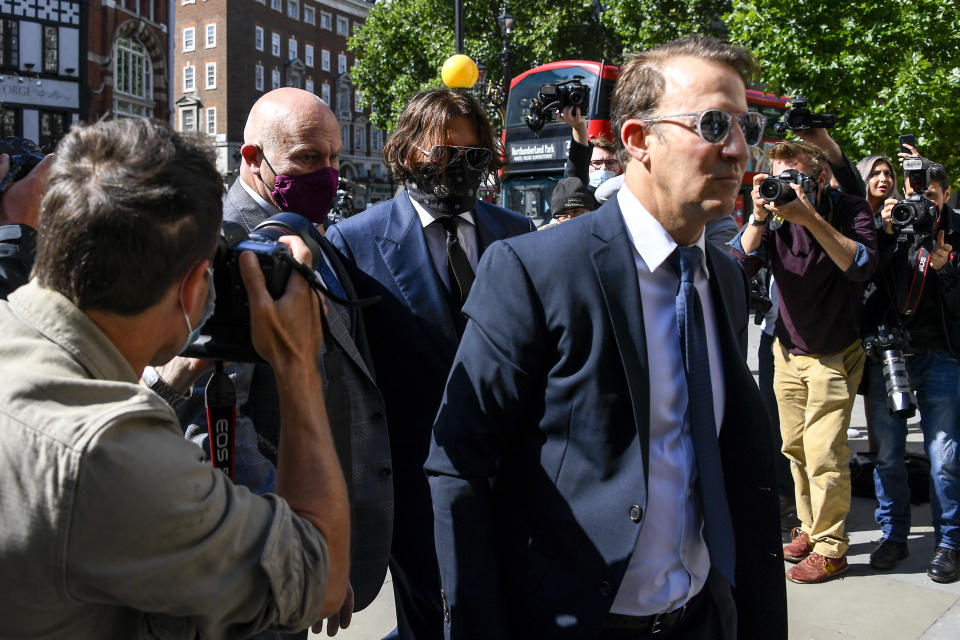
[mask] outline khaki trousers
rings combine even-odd
[[[843,557],[849,545],[849,539],[845,532],[845,520],[850,509],[851,495],[849,465],[850,455],[846,432],[850,422],[855,395],[863,373],[866,356],[858,340],[841,352],[829,354],[793,355],[777,341],[774,347],[775,368],[773,385],[777,399],[783,443],[782,452],[790,460],[795,486],[796,507],[803,531],[809,535],[815,552],[830,558]]]

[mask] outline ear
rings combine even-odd
[[[260,163],[263,156],[258,145],[252,144],[243,144],[240,150],[243,161],[247,166],[251,173],[258,174],[260,173]]]
[[[193,265],[188,271],[182,280],[182,297],[183,307],[191,320],[191,324],[195,327],[202,313],[203,307],[206,302],[208,277],[207,270],[211,265],[210,259],[202,259]]]
[[[948,201],[951,195],[951,190],[949,186],[948,185],[944,193],[944,203],[946,204]]]
[[[622,125],[620,133],[624,148],[631,157],[641,162],[646,162],[649,154],[648,143],[651,133],[648,127],[638,119],[629,119]]]

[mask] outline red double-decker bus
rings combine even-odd
[[[539,226],[550,221],[549,200],[557,181],[561,179],[571,140],[570,127],[566,123],[551,121],[535,134],[524,122],[530,111],[530,103],[538,95],[541,84],[565,82],[579,76],[583,84],[590,87],[589,106],[587,110],[588,132],[591,139],[601,134],[612,140],[610,121],[610,99],[614,85],[620,73],[620,67],[600,62],[577,60],[564,60],[541,65],[513,77],[507,105],[502,142],[508,161],[501,187],[501,206],[526,214]],[[770,169],[763,149],[772,142],[782,139],[771,127],[786,110],[789,99],[747,89],[746,94],[749,110],[762,112],[769,120],[761,148],[750,148],[750,159],[743,181],[742,195],[749,193],[754,173]],[[742,199],[738,197],[737,222],[742,223]]]

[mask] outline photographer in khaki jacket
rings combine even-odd
[[[204,462],[202,450],[183,439],[176,417],[164,399],[137,383],[144,366],[163,363],[179,352],[213,306],[212,265],[221,219],[221,182],[205,143],[178,135],[161,124],[139,119],[123,119],[75,127],[60,144],[41,209],[36,263],[31,280],[0,303],[0,580],[0,637],[68,638],[245,638],[265,628],[300,630],[338,610],[344,598],[348,571],[349,521],[345,485],[334,450],[315,363],[322,344],[321,304],[300,275],[292,275],[281,299],[272,300],[253,255],[241,255],[241,271],[250,299],[253,344],[277,373],[283,417],[276,495],[256,496]],[[282,239],[302,262],[310,255],[301,240]]]

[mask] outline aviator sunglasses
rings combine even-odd
[[[434,145],[429,151],[417,146],[415,147],[429,157],[429,162],[447,168],[461,156],[465,158],[466,163],[474,170],[483,171],[488,170],[492,155],[489,149],[476,147],[448,145]]]
[[[732,124],[735,117],[742,130],[747,144],[754,147],[759,144],[766,126],[767,118],[758,112],[750,112],[733,115],[721,110],[711,109],[699,112],[667,115],[640,119],[644,123],[666,122],[679,119],[696,119],[696,130],[701,139],[711,144],[719,144],[724,142],[732,129]]]

